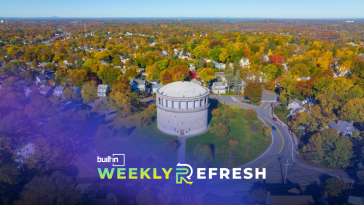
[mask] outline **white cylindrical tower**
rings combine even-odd
[[[157,119],[158,129],[166,134],[175,135],[191,135],[200,134],[207,130],[208,126],[209,89],[194,83],[178,81],[166,85],[158,89],[156,93]]]

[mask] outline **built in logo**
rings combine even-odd
[[[97,156],[97,162],[100,163],[112,163],[112,166],[125,166],[125,154],[113,154],[112,156],[102,157]]]

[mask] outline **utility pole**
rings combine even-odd
[[[284,184],[286,184],[287,175],[288,167],[290,164],[288,164],[288,158],[285,165],[284,163],[283,165],[286,166],[285,175]]]

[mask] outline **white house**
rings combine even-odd
[[[213,93],[218,94],[225,94],[226,92],[226,85],[222,82],[214,82],[212,86],[212,89],[211,89]]]
[[[189,70],[191,71],[195,71],[195,64],[193,63],[189,63]]]
[[[286,109],[290,109],[296,106],[301,104],[302,102],[296,98],[293,99],[289,101],[287,106]]]
[[[99,86],[98,84],[97,91],[97,96],[100,97],[106,97],[107,95],[107,91],[111,90],[109,89],[109,85],[107,84],[100,84]]]
[[[52,87],[48,86],[46,86],[42,87],[39,91],[40,93],[46,97],[49,97],[52,93]]]
[[[24,163],[26,159],[30,157],[31,155],[35,153],[34,143],[27,143],[26,145],[21,147],[20,149],[16,149],[15,152],[17,155],[17,156],[14,161],[20,163]]]
[[[61,97],[65,89],[65,87],[59,86],[57,86],[54,90],[53,94],[54,96]]]
[[[247,68],[245,67],[249,68],[251,64],[248,58],[243,58],[240,60],[240,64],[243,68]]]
[[[335,121],[337,122],[334,121],[330,123],[328,123],[328,127],[335,129],[342,135],[349,136],[351,136],[353,132],[357,131],[357,130],[353,125],[353,120],[350,121],[350,122],[339,120]]]

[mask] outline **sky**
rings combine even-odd
[[[127,18],[142,17],[198,17],[209,17],[222,18],[226,17],[239,18],[303,18],[307,19],[320,18],[364,18],[364,0],[263,0],[166,0],[69,0],[59,0],[55,1],[43,0],[4,0],[0,2],[0,17],[50,17],[54,16],[61,17],[92,17],[96,18],[109,17],[123,17]]]

